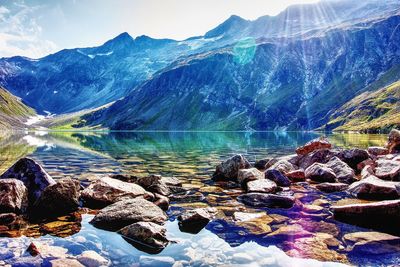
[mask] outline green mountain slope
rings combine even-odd
[[[22,101],[2,87],[0,87],[0,130],[21,129],[26,127],[25,123],[29,117],[36,115],[36,112],[31,108],[22,103]]]
[[[354,131],[369,132],[386,131],[394,127],[400,127],[400,80],[399,80],[391,84],[376,91],[366,91],[348,102],[339,109],[331,116],[329,122],[321,129],[337,131]]]

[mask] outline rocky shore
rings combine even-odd
[[[169,238],[165,223],[169,220],[178,220],[181,232],[196,234],[212,223],[222,219],[248,230],[255,235],[263,235],[281,248],[290,256],[347,263],[351,254],[365,252],[378,254],[400,252],[400,232],[398,228],[400,221],[400,130],[391,130],[386,147],[378,147],[342,149],[335,148],[325,139],[316,139],[296,149],[296,154],[278,158],[267,158],[251,163],[242,155],[235,155],[217,165],[212,178],[213,184],[204,189],[195,191],[187,190],[178,178],[153,175],[141,177],[122,175],[112,175],[95,179],[85,188],[76,180],[68,178],[54,180],[34,159],[22,158],[0,176],[0,235],[8,237],[28,236],[33,237],[49,234],[64,237],[79,232],[83,214],[93,214],[90,224],[100,229],[115,232],[138,249],[153,254],[159,253],[171,243],[178,242]],[[51,266],[110,266],[110,261],[89,248],[78,255],[70,255],[62,248],[34,241],[26,245],[25,252],[29,254],[22,259],[5,260],[13,257],[1,257],[3,263],[13,264],[33,261],[41,262],[52,254]],[[207,190],[211,192],[222,190],[234,198],[237,207],[233,208],[215,195],[207,195],[208,201],[213,197],[218,207],[203,207],[187,203],[201,203]],[[371,229],[365,232],[341,233],[334,221]],[[187,208],[171,211],[171,204],[185,203]],[[338,201],[330,204],[323,196],[335,196]],[[239,210],[242,204],[247,210]]]

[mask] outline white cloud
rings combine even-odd
[[[18,55],[34,58],[39,58],[57,50],[57,46],[52,42],[48,40],[44,40],[41,35],[42,33],[42,28],[37,22],[36,16],[40,13],[42,7],[38,6],[30,7],[25,5],[23,1],[18,2],[14,2],[11,7],[0,6],[0,57],[6,57]]]

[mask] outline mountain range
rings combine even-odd
[[[73,128],[105,128],[117,130],[310,130],[314,129],[335,130],[353,130],[355,124],[348,120],[360,118],[353,112],[364,98],[384,96],[388,103],[393,101],[386,89],[392,84],[395,88],[400,76],[400,7],[397,0],[377,1],[324,0],[314,4],[291,6],[277,16],[265,16],[251,22],[234,15],[220,25],[201,36],[194,37],[181,41],[169,39],[154,39],[147,36],[131,37],[128,33],[124,33],[98,47],[66,49],[39,59],[16,57],[0,59],[0,84],[40,114],[46,113],[57,114],[40,125]],[[382,109],[377,117],[367,117],[363,114],[363,119],[372,120],[384,115],[389,109]],[[378,129],[390,126],[395,120],[386,120],[386,124],[371,128]],[[382,103],[368,107],[371,112],[380,107]]]

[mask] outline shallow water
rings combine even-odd
[[[119,173],[140,176],[151,174],[159,174],[179,177],[187,190],[194,194],[201,193],[204,197],[188,202],[172,202],[168,214],[170,218],[166,225],[169,239],[175,241],[157,255],[152,255],[139,249],[127,242],[118,234],[97,229],[88,223],[93,215],[85,214],[77,219],[63,218],[61,225],[26,225],[14,231],[10,237],[0,237],[0,261],[13,263],[19,257],[34,262],[24,251],[33,239],[50,245],[64,247],[67,255],[78,255],[84,250],[94,250],[108,259],[114,266],[129,266],[150,261],[147,257],[159,257],[166,262],[180,261],[183,265],[202,266],[229,266],[233,265],[254,266],[322,266],[337,265],[339,261],[350,264],[364,265],[389,264],[400,264],[400,254],[395,252],[384,256],[379,255],[361,254],[355,255],[346,251],[346,245],[342,239],[345,233],[364,231],[368,230],[334,221],[330,216],[328,208],[317,214],[311,214],[274,209],[251,209],[236,200],[240,190],[227,183],[215,183],[210,179],[216,164],[234,154],[242,153],[252,162],[262,158],[292,154],[295,148],[321,135],[317,133],[283,132],[153,132],[81,133],[49,133],[42,132],[16,134],[0,137],[0,171],[4,171],[20,157],[29,156],[40,162],[53,178],[69,177],[80,180],[83,185],[100,176]],[[313,233],[327,231],[317,227],[321,220],[328,223],[328,231],[333,232],[341,245],[327,248],[303,245],[296,246],[297,234],[278,238],[267,235],[287,225],[299,225]],[[216,218],[197,234],[181,233],[175,219],[182,211],[194,207],[214,207],[218,212]],[[386,142],[386,135],[334,134],[327,136],[336,147],[363,147],[382,145]],[[330,204],[347,197],[342,193],[326,195],[303,184],[291,188],[297,198],[307,205],[323,198]],[[249,223],[237,223],[232,218],[234,211],[247,212],[263,212],[271,216],[278,214],[282,215],[267,225],[262,220]],[[287,256],[284,251],[288,251],[297,249],[297,255],[307,259],[297,259]],[[324,263],[308,258],[313,258],[334,263]],[[43,263],[47,263],[52,257],[48,257]],[[42,231],[50,227],[54,230]],[[5,251],[12,251],[12,255]]]

